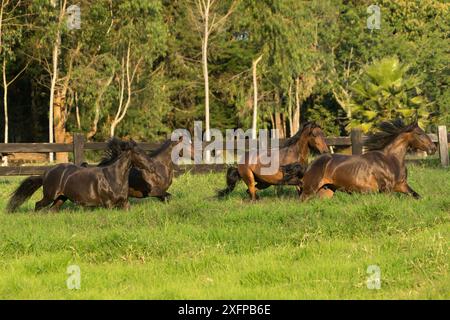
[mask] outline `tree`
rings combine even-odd
[[[114,12],[117,17],[117,22],[112,30],[110,37],[113,42],[112,50],[118,62],[116,78],[118,98],[113,118],[110,124],[110,135],[115,135],[117,125],[123,121],[132,103],[132,99],[139,93],[145,93],[148,89],[153,80],[152,77],[157,71],[162,58],[165,54],[166,50],[166,28],[162,20],[162,7],[159,1],[151,1],[149,0],[137,3],[131,0],[126,0],[119,3],[114,3]]]
[[[256,139],[257,137],[257,117],[258,105],[257,107],[258,100],[257,79],[257,64],[261,61],[262,57],[262,55],[259,56],[259,57],[252,62],[253,78],[254,97],[253,102],[253,110],[252,131],[252,139]]]
[[[52,143],[54,142],[54,126],[55,96],[56,86],[58,79],[58,73],[59,69],[58,62],[60,53],[61,39],[61,31],[65,16],[66,12],[67,0],[59,1],[58,7],[56,1],[53,1],[52,5],[57,9],[57,18],[55,34],[53,39],[52,60],[51,69],[49,69],[50,79],[50,87],[49,110],[49,142]],[[53,163],[53,153],[49,153],[49,161]],[[61,98],[60,96],[57,103],[61,104]],[[62,162],[68,162],[63,160],[68,156],[63,156]]]
[[[15,60],[16,57],[13,51],[13,46],[20,42],[22,35],[24,24],[18,19],[19,13],[19,6],[22,4],[20,0],[16,3],[12,3],[8,0],[1,0],[0,7],[0,54],[2,61],[2,78],[3,94],[4,128],[4,143],[9,143],[9,128],[8,105],[8,92],[9,86],[17,80],[27,68],[29,63],[14,75],[12,75],[12,79],[8,80],[8,72],[7,68],[9,63]],[[8,156],[3,156],[3,165],[8,166]]]
[[[433,103],[429,103],[425,97],[421,95],[420,80],[416,75],[407,75],[408,66],[400,62],[396,56],[375,61],[371,64],[364,67],[363,75],[352,87],[353,94],[349,106],[352,113],[352,119],[349,124],[350,127],[360,127],[365,132],[369,131],[373,126],[383,120],[387,120],[394,119],[398,117],[407,118],[417,117],[420,125],[425,127],[428,122],[430,114],[428,107]]]
[[[128,43],[127,51],[126,52],[126,56],[122,58],[121,67],[120,82],[119,89],[120,93],[117,111],[113,120],[111,124],[110,135],[112,138],[115,134],[115,129],[118,124],[122,121],[125,116],[127,112],[131,102],[132,92],[132,85],[135,79],[137,71],[142,61],[142,57],[139,58],[131,71],[130,68],[131,43]],[[126,100],[124,104],[125,91],[126,89]]]
[[[213,32],[219,31],[233,11],[238,1],[233,0],[228,10],[223,16],[218,13],[219,2],[216,0],[195,0],[195,4],[196,10],[195,14],[192,14],[193,20],[199,31],[201,31],[202,55],[202,66],[204,81],[205,107],[205,123],[206,141],[210,141],[211,138],[210,133],[210,124],[209,85],[208,60],[208,46],[210,37]]]

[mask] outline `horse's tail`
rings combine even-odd
[[[233,191],[237,183],[241,178],[237,168],[235,167],[228,167],[226,178],[227,186],[225,189],[218,191],[218,195],[219,197],[223,197],[227,195]]]
[[[43,182],[43,176],[30,176],[21,183],[20,185],[12,194],[7,205],[7,212],[13,212],[22,204],[32,196],[36,191],[38,189],[42,186]]]

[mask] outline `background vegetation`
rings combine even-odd
[[[445,1],[427,0],[377,1],[381,8],[381,29],[367,29],[368,7],[373,1],[326,0],[320,1],[278,0],[212,0],[209,23],[214,26],[208,40],[208,61],[211,128],[250,128],[253,104],[252,61],[263,55],[257,67],[259,113],[258,127],[279,128],[282,136],[294,133],[300,120],[317,120],[329,134],[345,134],[349,127],[362,125],[367,131],[373,123],[385,117],[397,116],[410,117],[417,114],[422,124],[432,131],[434,124],[450,124],[449,53],[450,4]],[[192,128],[193,120],[203,120],[205,115],[204,75],[202,71],[202,45],[204,20],[196,0],[120,0],[76,1],[81,9],[81,28],[68,30],[65,11],[71,3],[64,0],[1,0],[0,56],[8,97],[3,99],[2,118],[5,114],[5,100],[9,108],[9,141],[48,141],[49,115],[53,113],[54,141],[63,142],[71,138],[67,133],[78,131],[87,133],[89,139],[103,140],[110,135],[113,127],[115,134],[145,140],[154,140],[165,136],[175,128]]]

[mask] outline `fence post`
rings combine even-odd
[[[351,131],[351,136],[350,134],[352,149],[352,154],[355,155],[361,155],[363,151],[362,131],[358,128],[353,128]]]
[[[438,134],[439,152],[441,164],[444,166],[449,166],[449,158],[448,147],[447,130],[446,126],[438,126]]]
[[[74,164],[76,165],[80,165],[85,161],[84,156],[84,148],[85,138],[83,134],[79,133],[74,133],[73,136],[73,150]]]

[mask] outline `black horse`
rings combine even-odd
[[[72,164],[60,164],[48,170],[41,176],[33,176],[24,180],[12,195],[7,206],[8,212],[13,212],[36,192],[43,185],[43,199],[37,202],[35,206],[36,212],[50,205],[53,210],[58,210],[66,200],[85,206],[101,206],[107,208],[118,207],[128,209],[128,177],[132,166],[143,167],[145,153],[133,141],[127,142],[114,138],[109,141],[103,162],[109,162],[109,165],[102,167],[85,167]]]
[[[142,166],[132,167],[129,174],[128,185],[129,189],[128,193],[129,197],[140,198],[155,197],[163,201],[168,200],[172,195],[166,191],[171,186],[174,174],[174,168],[171,155],[174,147],[180,143],[189,144],[190,159],[192,159],[194,154],[193,145],[182,138],[175,141],[169,139],[165,141],[155,150],[148,154],[142,153]],[[109,158],[99,163],[98,167],[106,166],[115,161],[120,152],[116,150]]]

